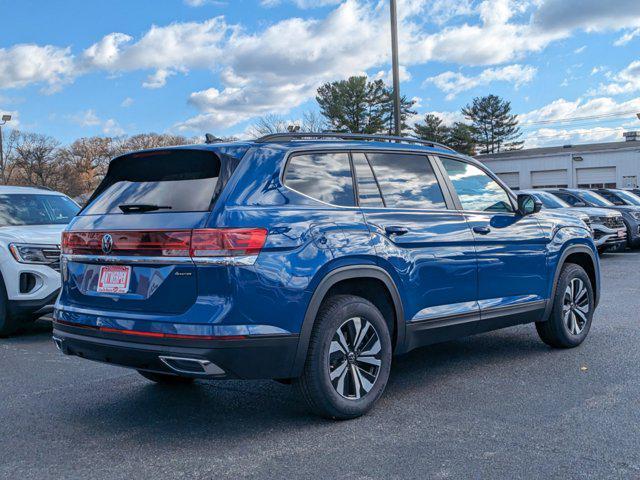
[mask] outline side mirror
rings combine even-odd
[[[517,196],[518,208],[518,213],[523,216],[530,215],[539,212],[542,208],[542,203],[538,200],[532,195],[526,194],[520,194]]]

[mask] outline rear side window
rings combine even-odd
[[[377,183],[367,159],[363,153],[353,153],[352,158],[357,181],[358,191],[359,205],[365,207],[383,207],[384,203]]]
[[[387,207],[421,209],[446,209],[444,198],[429,160],[424,156],[416,155],[385,153],[366,153],[372,166],[381,189]]]
[[[349,159],[349,155],[345,151],[335,153],[323,153],[298,155],[291,157],[286,168],[284,182],[288,187],[312,198],[329,204],[343,206],[354,206],[355,200],[354,196],[353,181]]]
[[[513,212],[513,208],[507,193],[499,184],[483,171],[475,166],[468,163],[446,158],[442,158],[442,163],[457,193],[464,210],[475,211],[500,212]]]
[[[210,210],[220,175],[221,164],[219,158],[211,152],[192,150],[174,150],[162,152],[148,152],[122,157],[113,161],[106,177],[96,192],[95,197],[83,212],[84,215],[160,212],[197,212]]]

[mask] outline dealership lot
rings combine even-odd
[[[531,324],[420,349],[395,361],[388,389],[376,408],[364,418],[346,422],[328,422],[308,415],[290,387],[269,381],[198,383],[192,387],[168,388],[154,385],[131,371],[63,356],[55,350],[44,322],[12,338],[0,340],[0,478],[138,478],[152,473],[159,478],[317,477],[364,478],[626,478],[640,478],[640,333],[639,322],[640,252],[605,254],[602,260],[603,295],[588,340],[575,350],[553,351],[540,342]]]

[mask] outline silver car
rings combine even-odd
[[[600,253],[606,250],[612,250],[617,251],[625,248],[627,241],[627,233],[623,218],[621,213],[613,210],[591,207],[572,207],[566,202],[549,192],[538,190],[523,190],[520,192],[530,194],[540,201],[545,209],[551,209],[560,210],[565,213],[576,216],[585,222],[591,229],[594,241]]]

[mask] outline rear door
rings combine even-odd
[[[457,206],[466,218],[474,236],[478,262],[478,300],[483,321],[504,315],[512,316],[517,324],[520,312],[526,317],[543,308],[547,293],[546,239],[535,215],[521,216],[515,212],[514,202],[509,194],[489,173],[470,163],[457,159],[440,157],[443,171],[447,176]]]
[[[225,180],[225,175],[220,158],[211,151],[175,149],[128,155],[114,160],[103,182],[65,234],[63,268],[65,279],[62,295],[64,303],[97,309],[135,311],[150,313],[182,313],[192,305],[197,295],[197,271],[189,252],[191,230],[205,226],[213,203]]]
[[[442,322],[457,323],[477,320],[479,311],[476,300],[477,290],[477,273],[473,237],[462,213],[452,210],[453,203],[443,188],[429,158],[425,154],[385,152],[353,152],[353,161],[357,179],[359,203],[370,226],[380,262],[395,273],[403,298],[406,322],[425,328],[443,326]]]

